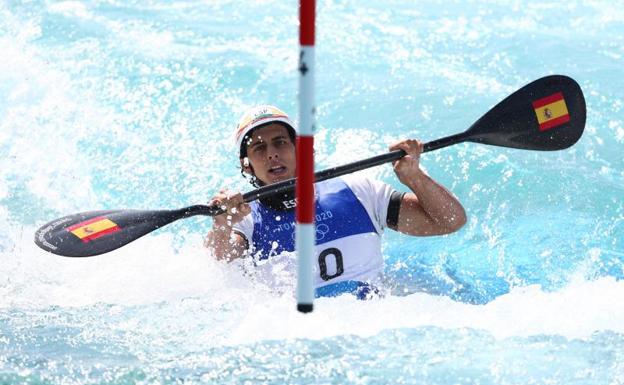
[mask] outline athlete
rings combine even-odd
[[[318,258],[315,268],[316,296],[333,296],[347,292],[355,294],[359,298],[366,298],[377,291],[383,269],[383,258],[381,250],[381,235],[385,228],[416,236],[427,236],[447,234],[458,230],[466,223],[466,216],[462,205],[451,193],[420,169],[419,161],[424,145],[419,140],[405,140],[390,146],[390,150],[402,149],[409,154],[394,163],[394,170],[400,182],[412,191],[401,194],[385,183],[353,174],[315,183],[316,211],[316,246]],[[295,215],[296,200],[293,193],[283,194],[246,204],[240,193],[233,193],[223,190],[212,198],[211,204],[222,205],[228,212],[214,217],[212,229],[204,242],[216,258],[230,261],[242,257],[251,257],[256,266],[285,252],[294,252]],[[286,114],[274,106],[264,105],[250,109],[240,120],[235,135],[242,172],[255,187],[271,184],[295,177],[296,165],[295,148],[296,128]]]

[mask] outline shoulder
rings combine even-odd
[[[383,198],[390,194],[394,189],[389,185],[379,180],[373,179],[355,174],[352,174],[347,176],[341,177],[345,184],[361,199],[368,199]]]
[[[350,174],[348,175],[342,176],[338,178],[347,185],[350,189],[355,190],[369,190],[373,188],[374,180],[367,177],[354,174]]]

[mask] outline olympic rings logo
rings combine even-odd
[[[321,224],[323,223],[316,225],[316,241],[318,241],[323,240],[330,230],[329,226],[326,224]],[[296,232],[293,231],[291,236],[293,241],[295,241],[296,237]]]
[[[324,236],[329,233],[329,226],[325,224],[320,224],[316,226],[316,239],[317,241],[322,240],[326,237]]]

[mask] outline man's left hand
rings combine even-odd
[[[420,156],[423,151],[424,143],[416,139],[409,139],[391,145],[389,149],[390,151],[399,150],[403,150],[408,154],[397,161],[393,162],[394,170],[398,178],[403,184],[408,185],[410,181],[414,181],[424,174],[420,167],[419,160],[420,162]]]

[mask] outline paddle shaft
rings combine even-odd
[[[586,105],[581,88],[573,79],[560,75],[552,75],[537,80],[519,89],[492,108],[466,131],[425,143],[423,152],[428,152],[466,141],[509,148],[545,151],[561,150],[570,147],[582,137],[586,119]],[[34,241],[43,249],[59,255],[74,257],[98,255],[118,248],[146,234],[177,220],[197,215],[215,216],[225,212],[220,206],[195,205],[177,210],[103,210],[73,214],[47,223],[38,230]],[[336,177],[397,160],[407,155],[402,149],[318,172],[314,174],[315,183]],[[243,200],[248,203],[271,195],[292,191],[295,187],[295,178],[263,187],[243,194]],[[94,230],[96,237],[91,234]]]

